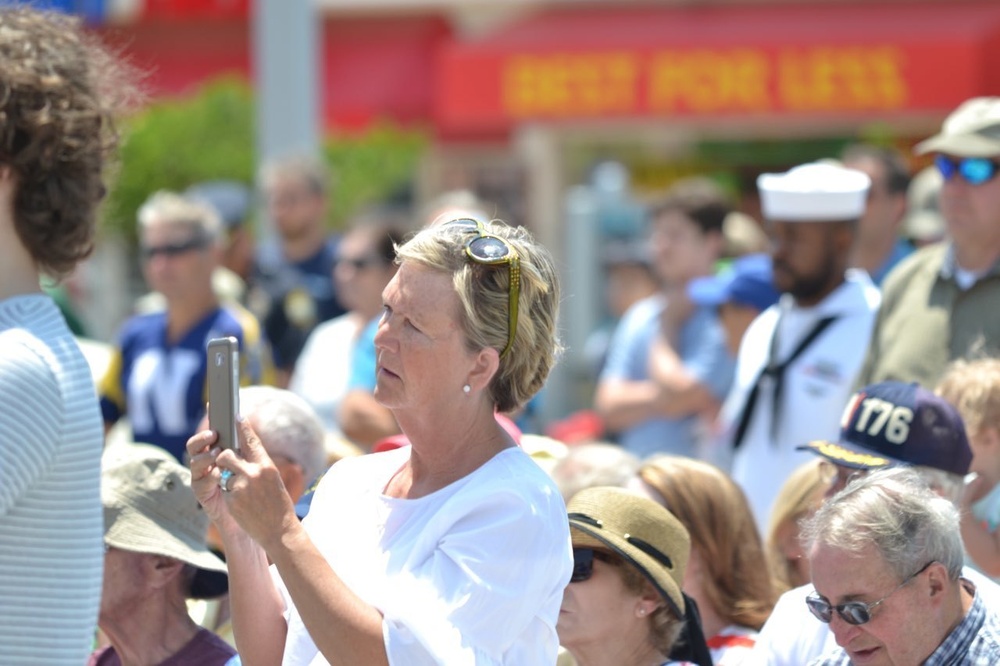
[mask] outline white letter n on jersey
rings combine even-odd
[[[187,391],[193,376],[199,369],[204,358],[194,350],[176,348],[166,355],[162,349],[149,349],[136,358],[127,387],[128,416],[135,431],[150,432],[158,424],[158,430],[165,435],[181,435],[190,429],[187,419],[185,404]],[[154,425],[153,412],[156,416]]]

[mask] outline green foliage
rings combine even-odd
[[[421,132],[404,130],[383,123],[372,126],[364,135],[352,137],[340,137],[327,140],[324,147],[324,156],[334,176],[333,196],[330,205],[330,217],[334,227],[341,228],[352,215],[369,205],[380,202],[397,193],[412,182],[420,159],[427,146],[427,136]]]
[[[156,102],[123,125],[123,142],[117,174],[113,180],[104,211],[105,228],[135,238],[135,216],[138,208],[153,192],[163,189],[181,191],[202,180],[231,179],[251,183],[254,175],[254,112],[252,91],[243,81],[223,79],[207,85],[195,96],[187,99]]]
[[[208,83],[196,95],[186,99],[160,101],[148,107],[123,125],[123,147],[117,172],[111,180],[109,195],[104,208],[104,229],[134,239],[136,233],[135,216],[138,208],[153,191],[164,189],[178,191],[203,180],[232,179],[252,184],[256,170],[254,102],[252,89],[242,80],[227,78]],[[362,208],[396,194],[410,183],[427,144],[427,138],[423,132],[402,129],[383,123],[374,126],[362,135],[326,138],[322,151],[335,177],[328,224],[333,228],[341,228],[347,219]]]

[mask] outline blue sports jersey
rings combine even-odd
[[[250,313],[236,306],[226,304],[212,311],[172,345],[166,340],[167,320],[165,311],[133,317],[125,323],[106,373],[99,386],[104,423],[110,424],[127,415],[133,432],[133,441],[159,445],[183,462],[186,442],[195,431],[205,412],[207,389],[206,345],[211,338],[230,336],[237,338],[240,348],[240,382],[243,386],[271,381],[272,368],[262,343],[259,325]]]
[[[277,367],[291,371],[309,335],[318,324],[344,314],[345,310],[337,299],[333,273],[336,260],[337,238],[331,237],[313,256],[297,262],[286,261],[278,246],[263,246],[258,255],[248,302],[252,311],[261,322]]]

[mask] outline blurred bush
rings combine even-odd
[[[122,125],[123,144],[118,165],[109,178],[109,193],[103,209],[103,231],[120,234],[132,240],[136,237],[135,211],[152,192],[163,189],[182,191],[199,180],[232,179],[252,184],[256,169],[253,91],[244,80],[224,77],[207,84],[195,95],[186,99],[156,101]],[[322,151],[334,177],[328,223],[331,228],[340,228],[349,217],[364,206],[396,196],[409,187],[428,141],[424,132],[400,129],[387,124],[378,124],[358,136],[326,137]]]

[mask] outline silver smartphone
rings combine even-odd
[[[207,346],[208,419],[210,428],[218,433],[218,445],[223,448],[239,449],[239,441],[237,432],[236,417],[239,412],[239,357],[238,340],[232,336],[210,340]]]

